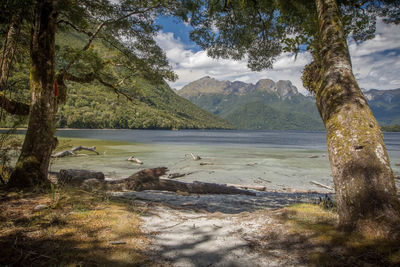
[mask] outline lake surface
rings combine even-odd
[[[224,183],[263,185],[270,189],[282,189],[286,188],[305,189],[321,189],[310,184],[310,180],[333,186],[325,139],[325,132],[285,131],[247,131],[225,130],[183,130],[177,131],[155,130],[58,130],[57,136],[70,139],[70,145],[96,146],[101,155],[97,156],[87,152],[88,156],[63,158],[53,160],[51,169],[56,170],[68,168],[81,168],[102,171],[110,178],[119,178],[126,177],[142,169],[163,166],[168,167],[171,173],[175,172],[192,174],[178,179],[186,181],[200,181]],[[400,175],[400,167],[395,165],[400,159],[400,133],[385,133],[384,137],[395,175]],[[144,165],[139,165],[126,161],[128,157],[133,155],[143,161]],[[201,161],[193,161],[189,155],[191,153],[201,156]],[[202,161],[211,165],[200,165]],[[82,138],[94,139],[98,140],[82,140]]]

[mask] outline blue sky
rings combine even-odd
[[[306,93],[301,81],[301,74],[305,65],[311,62],[311,55],[306,52],[300,53],[296,60],[293,54],[286,53],[277,58],[273,69],[259,72],[254,72],[247,68],[246,61],[218,60],[208,57],[206,51],[202,51],[197,45],[190,40],[189,35],[190,27],[177,19],[162,17],[157,20],[163,28],[156,37],[158,44],[165,51],[171,65],[179,77],[178,81],[169,83],[172,88],[179,89],[188,83],[208,75],[219,80],[241,81],[255,84],[258,80],[268,78],[276,81],[281,80],[290,80],[302,93]],[[352,59],[353,71],[362,89],[391,89],[400,88],[400,26],[388,25],[378,21],[376,34],[375,38],[359,44],[349,40],[349,48]]]

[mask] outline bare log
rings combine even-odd
[[[265,186],[249,185],[232,184],[225,184],[228,186],[232,186],[237,188],[248,189],[259,191],[265,191],[266,189],[266,187]]]
[[[143,170],[134,174],[128,178],[116,181],[108,181],[106,188],[110,190],[133,190],[137,191],[148,190],[158,190],[178,192],[184,192],[202,194],[237,194],[254,195],[256,193],[234,187],[220,184],[200,182],[196,181],[192,183],[174,180],[166,178],[160,178],[160,176],[165,175],[167,168],[163,167]]]
[[[105,175],[101,172],[95,172],[86,170],[68,169],[66,170],[60,170],[60,171],[57,176],[58,184],[66,184],[81,185],[85,180],[94,179],[101,181],[105,181]]]
[[[196,160],[200,160],[202,158],[200,156],[196,155],[195,155],[192,153],[190,153],[189,155],[193,158],[192,159],[196,161]],[[185,156],[188,155],[188,154],[186,154],[185,155]]]
[[[309,182],[320,187],[328,189],[333,191],[334,189],[331,187],[315,181],[313,181]]]
[[[157,167],[159,168],[147,169],[143,170],[136,173],[125,179],[118,180],[112,181],[107,181],[106,188],[109,190],[146,190],[147,188],[151,188],[157,190],[156,188],[159,183],[159,177],[166,174],[168,169],[165,167]]]
[[[170,173],[167,178],[172,179],[173,179],[186,176],[187,175],[192,174],[190,173]]]
[[[143,162],[137,158],[133,156],[130,157],[126,160],[131,161],[138,164],[143,164]]]
[[[68,156],[77,156],[76,151],[85,150],[93,152],[98,155],[100,154],[96,151],[96,147],[95,146],[89,147],[81,146],[77,146],[79,147],[75,147],[70,150],[67,150],[56,153],[51,156],[54,158],[58,158]]]
[[[160,178],[160,176],[165,175],[168,169],[165,167],[158,167],[160,168],[146,169],[138,172],[125,179],[113,181],[105,181],[103,172],[93,172],[85,170],[61,170],[57,177],[58,183],[78,185],[84,188],[90,188],[92,187],[115,191],[130,190],[140,191],[145,190],[158,190],[178,192],[183,192],[201,194],[242,194],[256,196],[254,192],[223,184],[200,182],[196,181],[192,183],[174,180],[166,178]]]

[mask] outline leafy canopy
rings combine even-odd
[[[292,52],[296,54],[302,49],[313,52],[318,51],[318,35],[316,7],[314,1],[306,0],[299,0],[293,1],[285,0],[197,0],[197,10],[191,18],[191,24],[194,28],[190,37],[203,48],[208,50],[209,55],[216,58],[231,58],[237,60],[247,57],[249,68],[256,71],[271,68],[276,57],[284,52]],[[377,17],[383,17],[386,23],[400,24],[400,0],[392,0],[368,1],[362,0],[338,0],[346,33],[357,41],[363,41],[374,37]]]

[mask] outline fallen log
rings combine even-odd
[[[259,191],[265,191],[266,189],[266,187],[265,186],[249,185],[232,184],[225,184],[228,186],[232,186],[237,188],[248,189]]]
[[[202,158],[200,156],[196,155],[195,155],[192,153],[189,154],[192,158],[192,159],[196,161],[196,160],[200,160]],[[185,153],[185,157],[188,155],[187,153],[186,155]]]
[[[109,190],[133,190],[137,191],[150,190],[156,190],[193,193],[200,194],[234,194],[257,195],[253,192],[222,184],[200,182],[196,181],[192,183],[174,180],[160,177],[166,173],[167,168],[163,167],[159,168],[151,169],[147,169],[134,174],[128,178],[116,181],[111,181],[107,182],[106,187]]]
[[[95,146],[89,147],[81,146],[77,146],[79,147],[75,147],[70,150],[67,150],[56,153],[51,156],[51,157],[56,158],[64,157],[69,156],[77,156],[76,151],[84,150],[93,152],[98,155],[100,154],[96,151],[96,147]]]
[[[158,167],[160,168],[146,169],[138,172],[125,179],[110,181],[106,181],[104,178],[104,174],[100,172],[94,172],[83,170],[62,170],[57,175],[58,183],[79,185],[86,189],[90,190],[94,188],[116,191],[132,190],[136,191],[151,190],[156,190],[202,194],[241,194],[255,196],[254,192],[223,184],[200,182],[196,181],[192,183],[174,180],[159,177],[165,175],[168,169],[165,167]]]
[[[189,175],[193,173],[194,172],[190,172],[188,173],[172,173],[168,174],[167,178],[172,179],[183,177]]]
[[[56,175],[57,177],[57,183],[60,184],[67,184],[80,185],[86,180],[93,179],[98,180],[104,182],[105,178],[104,174],[101,172],[96,172],[87,170],[69,169],[65,170],[63,169]]]
[[[130,157],[126,160],[131,161],[133,162],[141,165],[142,163],[143,165],[143,162],[137,158],[133,156]]]
[[[315,181],[313,181],[309,182],[320,187],[328,189],[333,191],[334,189],[331,187]]]

